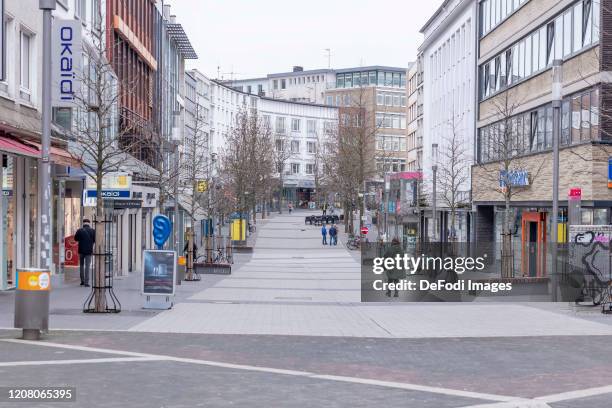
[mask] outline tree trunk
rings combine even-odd
[[[509,278],[514,276],[514,269],[512,239],[511,231],[510,208],[510,197],[506,194],[502,239],[501,262],[501,267],[502,277]]]
[[[106,272],[105,268],[106,264],[105,243],[105,229],[106,225],[104,217],[104,212],[102,194],[102,174],[98,175],[97,184],[96,212],[94,223],[95,231],[94,260],[95,269],[94,272],[94,278],[92,284],[94,288],[95,312],[105,312],[106,308]]]

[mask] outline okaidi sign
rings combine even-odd
[[[52,48],[52,106],[57,107],[70,107],[74,106],[75,100],[75,96],[79,96],[82,71],[82,25],[80,21],[76,20],[70,20],[54,19],[53,25]]]

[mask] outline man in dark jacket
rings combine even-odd
[[[89,281],[91,261],[95,239],[95,230],[90,227],[90,220],[84,218],[83,223],[83,227],[79,228],[76,233],[74,238],[78,243],[79,262],[80,272],[81,286],[89,287]]]

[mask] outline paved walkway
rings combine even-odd
[[[214,285],[193,295],[173,308],[132,327],[132,331],[195,333],[370,337],[389,338],[543,336],[582,335],[612,335],[610,320],[599,317],[590,320],[574,317],[566,305],[478,304],[410,304],[406,303],[374,304],[360,304],[360,267],[358,259],[340,243],[337,247],[322,246],[320,228],[304,224],[305,211],[291,214],[276,215],[259,228],[253,256],[228,277],[218,280]]]

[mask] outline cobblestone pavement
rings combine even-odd
[[[336,247],[322,246],[319,227],[303,225],[304,211],[276,216],[259,225],[253,255],[239,255],[231,276],[205,276],[201,282],[180,285],[174,308],[159,312],[141,311],[137,273],[119,282],[119,291],[126,307],[120,316],[83,316],[75,304],[81,294],[69,286],[57,289],[52,307],[51,331],[38,343],[20,341],[16,330],[0,330],[0,386],[72,386],[77,388],[77,402],[40,404],[0,402],[0,407],[24,406],[131,407],[368,407],[384,405],[391,407],[527,407],[584,408],[612,406],[612,382],[607,374],[612,361],[608,346],[612,339],[612,323],[597,313],[563,304],[360,304],[359,257],[345,249],[341,241]],[[0,303],[0,325],[10,328],[10,296],[5,294]]]

